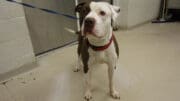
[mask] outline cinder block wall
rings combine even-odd
[[[32,63],[35,59],[32,47],[32,45],[30,40],[29,33],[27,26],[23,9],[23,7],[16,4],[13,4],[8,2],[4,0],[0,0],[0,80],[1,80],[3,76],[1,76],[11,72],[12,72],[20,68],[25,65]]]

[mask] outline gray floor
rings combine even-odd
[[[127,31],[123,31],[115,32],[116,37],[117,37],[120,49],[120,57],[118,67],[115,73],[115,83],[117,87],[120,92],[121,97],[120,101],[179,101],[180,87],[180,45],[180,23],[170,23],[166,24],[147,24],[137,28],[132,29]],[[38,62],[38,68],[28,72],[9,79],[9,81],[4,84],[0,84],[0,101],[83,101],[83,93],[84,89],[83,80],[83,72],[76,73],[72,72],[74,66],[75,66],[77,58],[76,51],[77,45],[60,49],[37,58]],[[107,73],[105,65],[98,65],[97,69],[93,75],[93,101],[116,101],[108,96],[108,84]]]

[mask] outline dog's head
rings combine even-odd
[[[88,36],[92,36],[98,38],[100,38],[104,36],[109,33],[109,32],[112,28],[112,21],[114,21],[118,15],[119,11],[120,13],[120,8],[116,6],[110,5],[109,3],[103,2],[93,2],[89,3],[83,3],[79,4],[76,8],[76,11],[79,12],[80,16],[80,18],[81,26],[82,35]]]

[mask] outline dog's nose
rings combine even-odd
[[[93,18],[86,18],[85,21],[85,26],[93,27],[95,23],[95,19]]]

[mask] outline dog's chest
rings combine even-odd
[[[90,58],[93,58],[94,62],[104,63],[104,62],[108,61],[107,58],[106,52],[105,51],[99,52],[89,51],[90,53]]]
[[[117,55],[116,54],[114,45],[113,44],[115,43],[113,43],[109,46],[110,47],[105,50],[101,51],[95,51],[90,48],[88,51],[89,52],[89,56],[90,60],[91,60],[95,63],[106,63],[110,61],[111,60],[116,60],[117,59]]]

